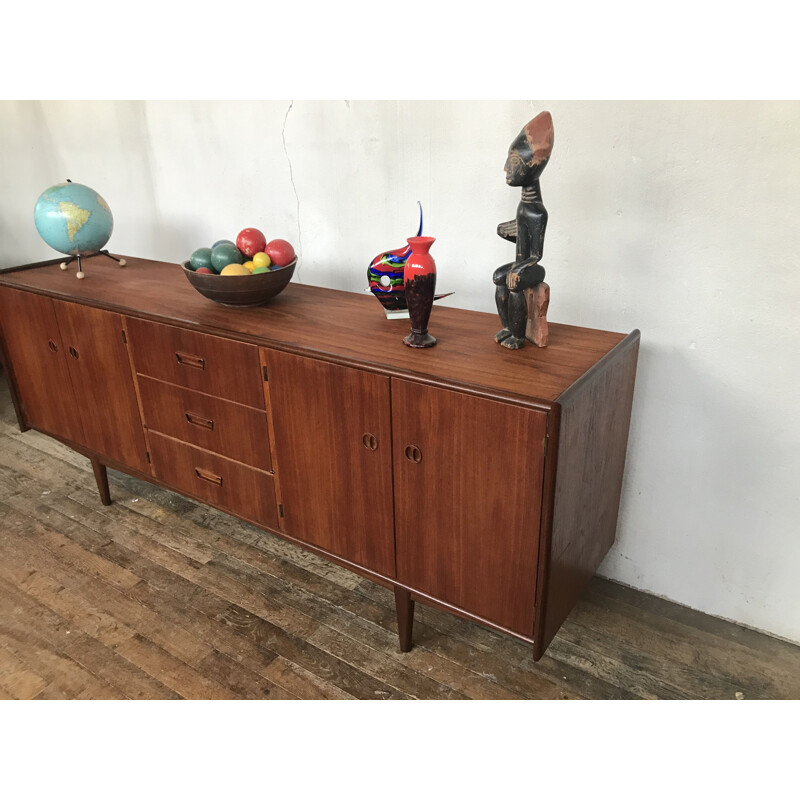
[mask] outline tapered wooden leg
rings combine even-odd
[[[412,634],[415,602],[412,599],[409,591],[401,587],[395,586],[394,589],[400,646],[401,652],[409,652],[412,646]]]
[[[111,505],[111,500],[106,467],[94,458],[90,458],[98,490],[100,495],[101,501],[103,505]]]

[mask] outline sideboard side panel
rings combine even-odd
[[[9,387],[10,393],[18,424],[21,433],[30,429],[25,416],[10,358],[6,351],[6,346],[2,326],[2,314],[0,311],[0,379],[5,375]]]
[[[636,330],[559,399],[561,418],[558,440],[555,491],[552,513],[552,529],[549,540],[549,562],[544,570],[545,583],[535,633],[534,656],[540,657],[584,591],[615,539],[631,412],[640,334]]]

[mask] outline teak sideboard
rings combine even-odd
[[[56,260],[0,271],[0,330],[2,353],[20,426],[48,434],[90,458],[102,502],[110,503],[107,466],[219,508],[394,590],[401,651],[410,649],[415,600],[430,604],[531,643],[535,659],[540,658],[615,539],[639,343],[639,331],[627,335],[550,323],[550,345],[510,351],[495,344],[496,315],[436,306],[430,324],[439,344],[427,350],[412,350],[401,343],[409,323],[387,319],[373,297],[294,283],[265,307],[238,310],[218,305],[194,292],[177,265],[128,257],[124,270],[100,258],[85,259],[86,280],[60,270]]]

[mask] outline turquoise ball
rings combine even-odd
[[[195,250],[190,257],[190,264],[193,270],[197,270],[204,267],[207,268],[212,268],[212,249],[207,247],[202,247]]]
[[[229,264],[234,263],[242,264],[244,261],[244,256],[235,245],[226,243],[218,245],[211,250],[211,265],[214,270],[219,273],[223,268]]]

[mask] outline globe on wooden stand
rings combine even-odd
[[[59,265],[65,271],[71,262],[77,260],[78,264],[77,279],[85,278],[81,259],[91,255],[104,255],[125,267],[126,260],[117,258],[103,249],[113,232],[113,217],[107,203],[96,191],[82,184],[74,183],[68,179],[65,183],[53,185],[41,194],[34,209],[34,223],[42,239],[52,248],[72,257]]]

